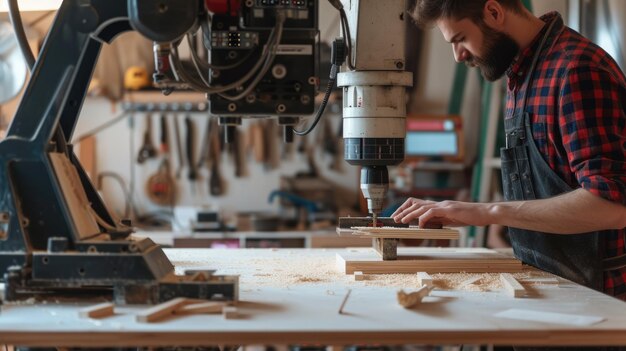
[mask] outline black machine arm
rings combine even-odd
[[[175,41],[195,27],[204,3],[200,0],[89,0],[64,0],[58,12],[33,69],[31,77],[5,139],[0,144],[0,270],[7,284],[7,300],[23,297],[25,292],[78,288],[87,285],[113,290],[117,302],[145,303],[162,301],[175,296],[237,299],[237,279],[220,279],[222,284],[187,283],[181,278],[172,280],[173,267],[161,249],[149,239],[137,240],[130,237],[132,230],[129,225],[116,219],[100,197],[74,154],[70,142],[101,47],[125,31],[136,30],[153,41]]]

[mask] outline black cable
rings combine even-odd
[[[18,44],[26,62],[28,68],[31,72],[35,63],[35,58],[31,50],[25,33],[23,24],[19,9],[17,0],[7,0],[9,11],[10,20],[11,20]]]
[[[330,77],[325,93],[324,97],[316,115],[314,122],[312,123],[310,127],[303,131],[299,131],[294,129],[293,133],[300,136],[304,136],[310,133],[316,126],[324,113],[327,104],[333,89],[336,79],[337,66],[334,64],[331,68],[331,73]]]
[[[316,116],[311,126],[303,131],[298,131],[294,129],[294,134],[301,136],[307,135],[313,130],[320,120],[323,115],[337,78],[337,74],[340,66],[345,62],[346,56],[346,46],[344,38],[337,38],[332,42],[331,53],[331,60],[330,58],[331,67],[329,75],[329,81],[321,104],[316,114]]]

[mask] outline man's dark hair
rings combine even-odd
[[[475,23],[479,24],[483,23],[483,9],[487,0],[417,0],[415,6],[411,11],[411,15],[419,27],[425,27],[442,18],[448,18],[458,20],[468,18]],[[523,13],[523,5],[521,0],[495,0],[505,8],[512,10],[517,13]]]

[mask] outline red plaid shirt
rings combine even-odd
[[[552,170],[574,189],[581,187],[596,195],[626,206],[626,78],[614,60],[603,50],[573,30],[565,26],[559,13],[553,12],[543,16],[542,20],[548,23],[557,16],[557,21],[545,45],[546,49],[538,60],[525,110],[531,113],[533,137],[537,147]],[[525,75],[530,68],[532,57],[539,45],[539,40],[547,29],[545,25],[542,31],[531,45],[523,51],[507,72],[508,80],[508,89],[505,118],[511,118],[515,109],[523,105]],[[604,273],[604,293],[626,300],[626,268]],[[603,231],[605,258],[624,254],[626,233],[625,229]]]

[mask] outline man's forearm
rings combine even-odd
[[[626,206],[611,202],[588,192],[582,188],[553,198],[539,200],[506,202],[492,204],[489,212],[493,215],[494,223],[512,227],[557,234],[573,234],[610,229],[620,229],[626,227]]]

